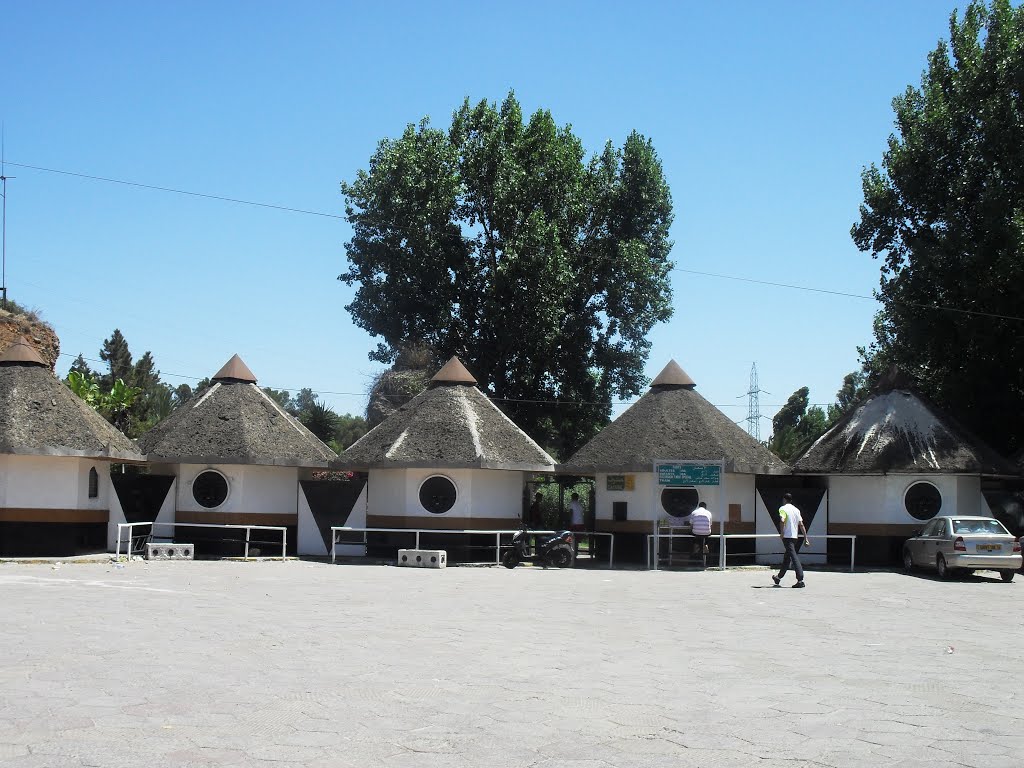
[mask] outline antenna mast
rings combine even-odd
[[[2,292],[2,308],[7,312],[8,306],[6,279],[6,182],[8,178],[5,174],[5,133],[4,126],[0,123],[0,186],[0,197],[2,197],[2,231],[0,249],[0,292]]]
[[[763,390],[759,390],[756,362],[753,362],[751,370],[749,388],[746,394],[748,398],[748,415],[746,419],[748,433],[756,440],[760,443],[760,420],[761,416],[759,406],[759,395]]]

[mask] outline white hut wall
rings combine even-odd
[[[395,470],[371,470],[369,478],[369,491],[367,511],[367,526],[382,527],[452,529],[477,528],[492,529],[515,528],[522,512],[523,496],[523,472],[516,470],[492,470],[456,468],[427,469],[415,468]],[[434,477],[445,478],[455,489],[454,505],[442,513],[434,513],[424,507],[420,500],[422,484]]]
[[[656,485],[654,473],[613,474],[600,472],[596,476],[595,518],[597,531],[652,533],[655,520],[667,520],[671,517],[662,502],[662,493],[666,488]],[[715,533],[719,532],[719,521],[726,521],[725,533],[753,533],[754,519],[755,479],[753,475],[725,473],[722,486],[708,486],[692,487],[697,502],[704,501],[713,514]],[[629,484],[631,477],[632,490],[618,489]],[[683,518],[679,521],[685,524],[687,518]],[[615,503],[626,505],[624,509]]]
[[[642,560],[644,556],[644,542],[646,535],[653,533],[658,520],[667,522],[672,518],[663,505],[662,496],[665,487],[658,486],[653,472],[641,473],[597,473],[595,477],[595,530],[616,533],[616,556],[628,560]],[[696,502],[704,501],[712,513],[715,533],[720,532],[719,523],[725,521],[725,532],[730,534],[753,533],[755,522],[755,479],[753,475],[725,473],[722,486],[691,487]],[[674,520],[682,527],[688,526],[688,517]]]
[[[916,519],[907,509],[906,494],[913,485],[923,483],[933,486],[942,498],[937,514],[991,515],[990,509],[981,492],[980,478],[973,476],[922,474],[917,475],[895,474],[882,476],[834,475],[829,478],[829,533],[857,536],[857,560],[866,564],[893,564],[899,562],[903,542],[924,526],[928,519]]]
[[[105,547],[110,493],[109,466],[106,462],[73,457],[4,455],[0,462],[0,553],[15,555],[65,555],[84,550],[101,550]],[[90,472],[95,469],[94,495],[90,496]]]

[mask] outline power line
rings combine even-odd
[[[134,187],[240,204],[296,213],[344,220],[345,216],[329,213],[235,198],[167,187],[119,179],[98,176],[7,161],[8,165],[39,171]]]
[[[330,213],[228,197],[137,182],[21,163],[6,161],[10,165],[21,168],[152,190],[259,207],[341,220],[345,220],[345,216]],[[704,271],[673,267],[671,271],[695,275],[776,287],[872,301],[879,301],[875,296],[833,290]],[[1007,315],[955,307],[914,302],[892,301],[895,305],[937,311],[951,312],[969,316],[976,316],[1024,323],[1024,317]]]
[[[716,273],[674,267],[670,270],[689,274],[770,286],[825,294],[865,300],[878,301],[878,297],[819,288]],[[892,303],[899,306],[951,312],[972,316],[978,316],[1011,321],[1024,322],[1024,317],[1018,316],[1012,316],[948,306],[901,301],[892,301]]]

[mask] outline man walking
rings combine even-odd
[[[802,565],[797,552],[797,545],[802,537],[805,541],[807,535],[800,510],[792,504],[792,495],[788,492],[783,495],[783,505],[778,511],[781,524],[780,535],[784,543],[785,553],[779,574],[771,577],[776,587],[780,586],[781,581],[790,566],[794,568],[797,580],[793,588],[805,588]]]

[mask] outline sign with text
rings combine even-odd
[[[667,462],[655,464],[658,486],[720,486],[722,469],[721,463],[680,462]]]
[[[633,491],[635,488],[635,475],[608,475],[606,479],[606,491]]]

